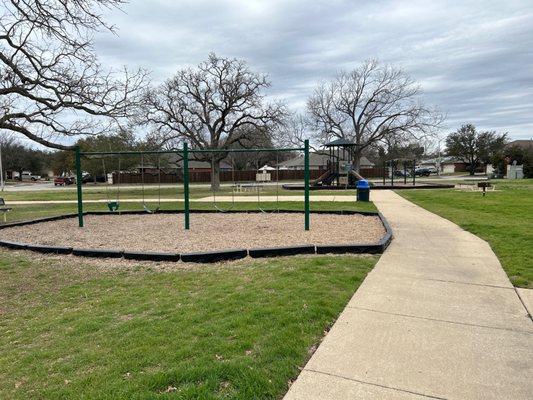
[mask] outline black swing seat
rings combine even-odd
[[[6,206],[5,201],[3,198],[0,198],[0,212],[4,212],[4,213],[12,210],[12,208]]]

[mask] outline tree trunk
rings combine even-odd
[[[361,153],[357,151],[354,151],[353,154],[353,169],[356,171],[354,172],[360,173],[361,159]]]
[[[474,176],[475,175],[476,165],[478,163],[472,162],[471,163],[469,167],[469,172],[470,176]]]
[[[214,191],[218,191],[220,188],[220,160],[213,159],[211,163],[211,190]]]
[[[473,153],[471,153],[468,158],[469,158],[470,165],[469,166],[469,175],[471,176],[475,175],[475,171],[477,164],[476,155]]]

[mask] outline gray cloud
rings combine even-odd
[[[422,85],[425,101],[440,108],[448,116],[445,131],[453,130],[463,123],[474,123],[480,128],[509,132],[513,138],[533,138],[533,7],[530,0],[516,1],[435,1],[371,0],[367,1],[229,0],[156,0],[148,1],[132,0],[123,10],[110,13],[106,18],[118,28],[118,36],[103,33],[97,37],[97,50],[105,64],[112,66],[142,66],[152,70],[154,81],[163,81],[181,67],[198,64],[212,51],[220,55],[247,59],[254,70],[269,74],[273,84],[271,95],[286,99],[293,108],[302,109],[308,96],[318,81],[330,78],[341,69],[350,69],[369,57],[401,66]]]

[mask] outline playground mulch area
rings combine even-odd
[[[311,230],[304,231],[304,214],[278,213],[271,214],[253,213],[193,213],[191,217],[190,231],[184,230],[183,214],[100,215],[86,215],[84,228],[77,227],[77,218],[72,218],[4,229],[0,233],[2,239],[34,244],[86,248],[117,249],[129,251],[194,252],[242,248],[271,247],[312,244],[316,245],[339,244],[368,244],[378,242],[385,234],[385,229],[378,216],[355,214],[344,215],[330,214],[311,214]]]

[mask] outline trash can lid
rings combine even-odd
[[[368,180],[362,179],[358,181],[356,187],[358,189],[369,189],[370,187]]]

